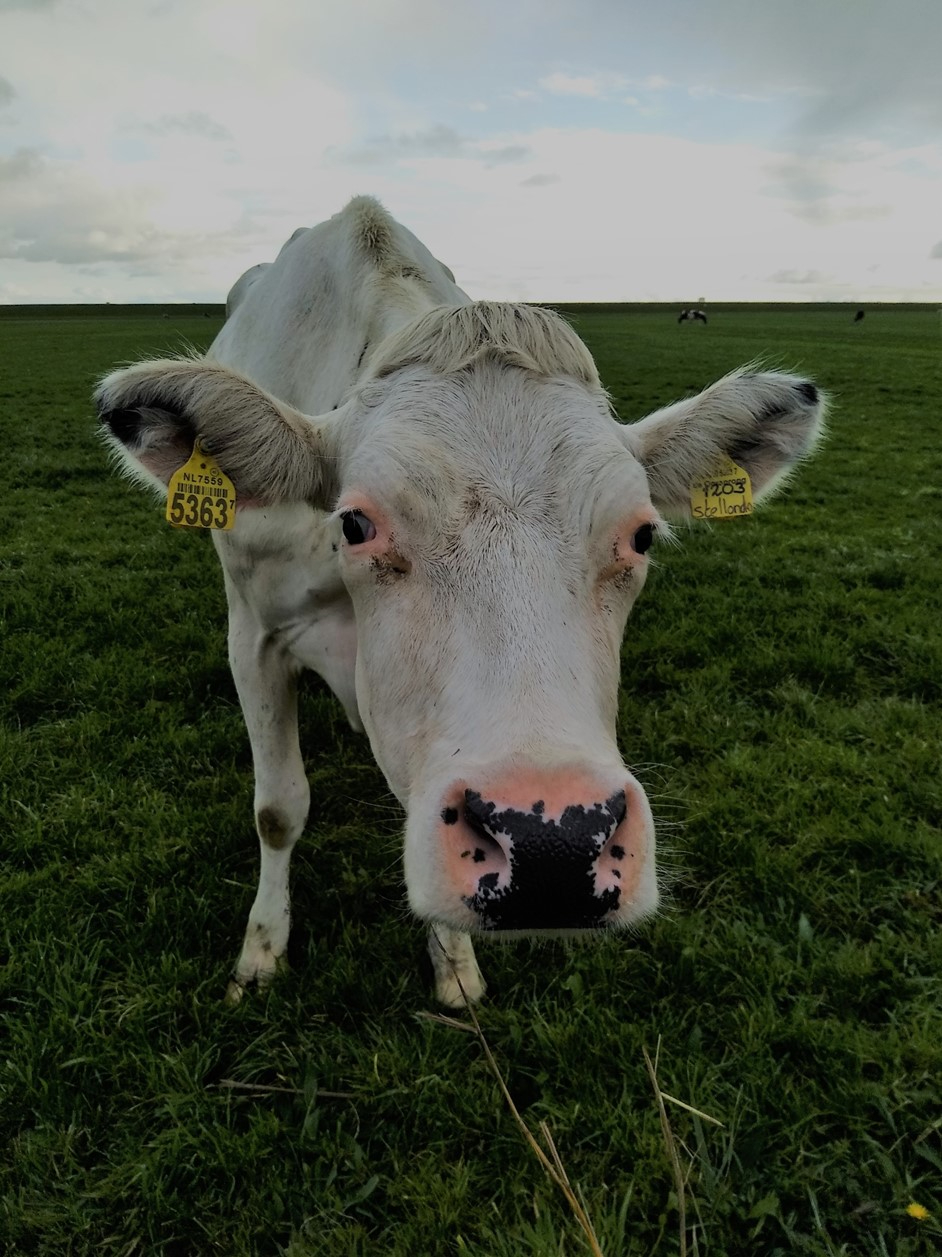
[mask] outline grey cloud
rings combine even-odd
[[[403,157],[423,156],[456,157],[463,155],[469,141],[451,128],[439,125],[423,131],[374,137],[361,147],[348,150],[338,155],[345,164],[362,165],[376,165]]]
[[[932,259],[942,259],[942,239],[931,249],[929,256]]]
[[[805,202],[815,202],[824,200],[840,191],[839,187],[826,175],[823,163],[808,159],[795,158],[771,167],[769,171],[774,182],[765,190],[769,196],[786,196],[790,199]]]
[[[27,180],[39,174],[44,165],[37,149],[21,148],[8,158],[0,157],[0,184],[12,183]]]
[[[540,187],[547,186],[560,181],[560,176],[553,174],[535,174],[521,181],[521,186]]]
[[[859,205],[839,206],[822,202],[805,205],[792,206],[791,213],[796,217],[813,225],[830,226],[845,223],[880,220],[890,216],[892,209],[889,205]]]
[[[49,10],[59,3],[59,0],[0,0],[0,12],[7,12],[17,10],[27,10],[38,11]]]
[[[842,159],[838,149],[831,160],[812,155],[798,156],[767,168],[772,180],[763,190],[765,195],[786,201],[789,212],[795,217],[812,225],[829,226],[844,223],[881,220],[891,214],[891,207],[884,204],[868,204],[863,202],[859,192],[844,184],[845,179],[852,182],[853,166]]]
[[[523,160],[529,153],[529,149],[519,145],[488,148],[479,141],[462,135],[453,129],[441,124],[422,131],[379,136],[360,147],[335,153],[336,158],[344,164],[359,165],[378,165],[399,160],[420,157],[463,158],[481,161],[490,166]]]
[[[164,115],[155,121],[140,124],[136,129],[146,133],[159,135],[182,134],[201,137],[213,140],[230,140],[232,136],[230,131],[204,112],[193,111],[182,115]]]
[[[664,0],[640,14],[633,5],[630,20],[663,46],[663,73],[675,81],[694,82],[708,76],[708,86],[726,92],[763,96],[791,93],[796,107],[796,133],[808,143],[839,136],[857,136],[899,125],[921,129],[942,126],[942,93],[939,89],[939,50],[942,45],[942,7],[937,0],[855,0],[851,3],[827,4],[817,0],[789,0],[789,4],[756,4],[754,0],[717,0],[711,5],[692,6],[685,0]],[[580,0],[591,9],[603,9],[615,27],[622,26],[613,0]],[[683,41],[671,37],[672,28],[686,31]]]
[[[529,154],[531,150],[525,146],[517,145],[504,146],[506,147],[490,150],[481,150],[480,154],[471,154],[476,156],[480,155],[488,166],[517,162],[524,160]]]
[[[167,263],[178,262],[228,249],[230,230],[225,238],[206,233],[169,232],[156,227],[151,219],[147,190],[114,192],[97,184],[79,168],[69,163],[50,162],[34,150],[23,149],[7,159],[0,159],[0,188],[3,192],[4,212],[0,222],[0,257],[37,262],[89,265],[111,262],[140,267],[149,275],[166,268]]]
[[[833,277],[823,272],[815,270],[802,271],[795,269],[782,269],[767,277],[766,282],[795,285],[813,285],[831,282]]]
[[[16,97],[16,93],[11,83],[4,77],[0,75],[0,108],[4,107],[12,102]]]
[[[921,129],[942,127],[942,93],[939,89],[939,50],[942,45],[942,4],[935,0],[845,0],[841,3],[805,0],[761,4],[753,0],[714,0],[709,4],[670,0],[647,6],[619,0],[528,0],[518,5],[482,0],[472,6],[435,4],[433,0],[404,0],[393,7],[381,0],[363,0],[368,12],[351,47],[341,6],[311,6],[306,29],[317,27],[317,39],[292,39],[292,55],[308,56],[311,45],[323,70],[338,76],[355,73],[376,84],[393,85],[403,65],[416,63],[420,55],[428,89],[482,94],[482,50],[486,57],[485,83],[498,92],[514,82],[527,90],[556,73],[559,82],[634,82],[652,85],[659,81],[735,98],[790,98],[797,132],[808,144],[841,135],[859,136],[900,127]]]

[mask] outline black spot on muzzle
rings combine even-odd
[[[481,876],[476,893],[463,901],[476,913],[482,930],[559,930],[599,928],[607,914],[619,907],[619,888],[612,888],[596,893],[593,869],[601,851],[627,813],[625,791],[620,791],[603,804],[568,806],[557,820],[544,820],[542,803],[536,803],[530,813],[509,808],[501,810],[470,789],[465,793],[464,820],[483,842],[501,844],[509,854],[509,877],[501,887],[501,875],[494,871]]]

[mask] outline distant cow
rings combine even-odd
[[[226,322],[206,356],[146,362],[110,374],[96,390],[100,415],[111,443],[133,473],[161,491],[190,455],[197,437],[235,484],[240,498],[234,530],[213,533],[228,596],[230,660],[253,750],[262,874],[229,994],[271,978],[289,939],[289,857],[308,815],[310,792],[298,741],[296,685],[302,668],[314,669],[330,684],[355,728],[364,728],[389,786],[405,808],[404,867],[409,904],[429,924],[438,998],[452,1006],[483,991],[468,932],[517,935],[615,930],[649,917],[658,904],[654,829],[648,799],[615,744],[620,644],[630,609],[646,580],[651,545],[668,531],[664,515],[690,518],[690,486],[729,456],[748,470],[758,498],[810,450],[818,432],[823,403],[813,383],[793,375],[744,369],[627,427],[615,419],[589,352],[570,327],[551,311],[517,304],[470,300],[423,245],[371,198],[359,197],[325,224],[296,233],[274,263],[235,285]]]
[[[865,311],[861,309],[858,309],[855,315],[854,319],[854,323],[858,323],[864,320],[865,315]]]
[[[707,316],[704,311],[697,309],[682,309],[678,317],[678,323],[691,322],[701,322],[705,324],[708,322]]]

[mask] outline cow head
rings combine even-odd
[[[434,311],[378,346],[358,387],[341,408],[326,416],[303,416],[228,369],[207,361],[145,363],[109,376],[97,391],[102,420],[126,463],[160,486],[188,456],[197,434],[254,509],[304,501],[334,516],[341,576],[355,608],[357,628],[356,699],[378,763],[406,810],[405,871],[410,903],[420,916],[462,930],[555,932],[629,925],[655,910],[654,826],[645,793],[619,754],[615,733],[620,644],[630,610],[645,583],[652,547],[669,532],[665,517],[689,515],[689,487],[726,455],[749,470],[757,499],[810,450],[820,427],[822,403],[812,383],[791,375],[744,370],[629,427],[614,420],[588,352],[568,326],[546,312],[494,302]]]

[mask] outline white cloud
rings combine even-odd
[[[577,76],[558,72],[539,79],[538,85],[541,89],[552,94],[598,98],[603,94],[603,82],[601,76]]]
[[[83,0],[82,5],[0,1],[0,252],[5,257],[2,299],[222,296],[243,268],[272,257],[293,228],[329,217],[354,193],[372,191],[452,265],[468,287],[481,296],[683,299],[845,294],[867,284],[900,296],[939,295],[937,206],[942,202],[942,106],[936,64],[942,20],[938,0],[855,0],[854,6],[795,0],[781,7],[740,0],[693,6],[688,0],[516,0],[447,7],[436,0],[278,0],[154,0],[143,7],[120,0]]]

